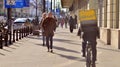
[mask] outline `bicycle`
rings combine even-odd
[[[92,59],[93,55],[92,57],[92,48],[91,43],[87,41],[86,50],[86,67],[96,67],[95,64],[95,63]]]

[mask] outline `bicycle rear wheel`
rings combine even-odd
[[[92,59],[92,51],[90,45],[87,45],[86,52],[87,53],[86,56],[86,67],[91,67]]]

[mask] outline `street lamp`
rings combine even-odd
[[[39,22],[37,13],[38,11],[37,12],[38,7],[38,3],[37,5],[38,0],[36,0],[36,14],[35,21],[36,19],[36,24],[37,26]]]
[[[11,28],[12,24],[12,17],[11,19],[12,12],[12,8],[10,7],[11,8],[7,8],[7,16],[8,20],[7,18],[8,25],[8,29],[10,37],[9,38],[9,44],[12,44],[12,26]],[[7,1],[7,4],[11,5],[15,5],[15,0],[11,0]]]
[[[46,8],[46,2],[47,1],[43,0],[43,14],[45,12]]]
[[[36,16],[37,18],[37,13],[38,5],[37,4],[38,0],[36,0]]]

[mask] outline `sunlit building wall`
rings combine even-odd
[[[84,10],[95,9],[96,11],[96,13],[98,25],[100,29],[100,39],[104,44],[111,45],[113,47],[120,49],[120,0],[74,0],[72,7],[72,11],[69,11],[73,14],[71,15],[77,14],[78,18],[78,23],[80,22],[79,17],[79,12],[80,10]]]

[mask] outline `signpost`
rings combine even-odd
[[[7,1],[7,5],[15,5],[15,0],[7,0],[6,3]]]
[[[29,7],[29,0],[4,0],[5,6],[5,8],[18,8]]]

